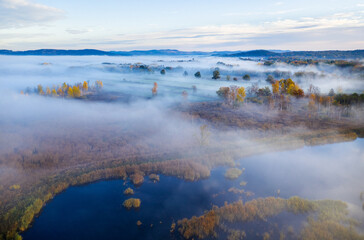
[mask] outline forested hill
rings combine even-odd
[[[255,50],[251,51],[247,51],[233,54],[227,54],[223,56],[230,57],[249,57],[272,58],[287,58],[308,59],[364,59],[364,50],[340,51],[336,50],[328,51],[293,51],[281,52],[262,50]]]
[[[292,51],[270,50],[235,51],[216,51],[212,52],[192,51],[181,51],[172,49],[152,50],[117,51],[105,51],[93,49],[70,50],[56,49],[39,49],[37,50],[16,51],[8,50],[0,50],[0,55],[19,55],[24,56],[28,55],[37,56],[56,56],[60,55],[77,56],[89,56],[93,55],[102,56],[130,56],[153,55],[157,56],[160,55],[170,56],[203,55],[209,56],[209,55],[225,57],[244,57],[251,58],[249,57],[266,58],[285,58],[308,59],[364,59],[364,50],[340,51],[336,50],[328,51]]]

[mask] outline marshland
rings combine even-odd
[[[363,150],[364,120],[364,67],[361,59],[333,61],[323,60],[304,60],[268,59],[204,55],[161,56],[9,56],[1,55],[0,60],[1,105],[0,133],[0,239],[62,239],[66,238],[109,239],[118,236],[127,239],[181,239],[186,238],[251,239],[319,239],[324,234],[354,239],[363,239],[364,223],[362,205],[364,154]]]

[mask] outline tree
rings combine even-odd
[[[245,80],[249,81],[251,79],[250,75],[246,74],[243,76],[243,80]]]
[[[66,92],[68,87],[66,83],[65,82],[62,84],[62,88],[63,92]]]
[[[58,95],[63,96],[64,96],[64,90],[63,92],[62,88],[59,88],[57,91]]]
[[[199,71],[195,73],[194,76],[197,78],[201,78],[201,73]]]
[[[68,87],[67,94],[69,97],[74,97],[73,91],[72,87]]]
[[[335,96],[335,92],[333,88],[331,88],[329,92],[328,96],[332,97]]]
[[[220,79],[221,77],[220,78],[220,73],[218,69],[215,69],[213,73],[213,75],[212,79]]]
[[[154,83],[154,87],[152,88],[152,92],[153,96],[157,95],[158,84],[155,82]]]
[[[266,80],[267,82],[273,84],[275,81],[274,77],[272,75],[268,75],[267,79]]]
[[[274,95],[278,95],[279,93],[279,81],[276,80],[276,82],[275,80],[273,84],[272,82],[272,91]]]
[[[79,97],[81,96],[81,92],[78,86],[73,86],[73,96],[78,98]]]
[[[85,91],[88,91],[88,83],[85,81],[84,80],[82,88],[84,92]]]
[[[244,102],[246,96],[245,89],[244,87],[241,87],[237,89],[237,99],[236,99],[237,101],[242,103],[243,102]]]
[[[44,93],[42,85],[39,84],[37,87],[37,91],[39,95],[43,95]]]
[[[51,95],[54,97],[58,96],[57,95],[57,93],[55,89],[53,88],[51,92]]]
[[[46,87],[46,95],[51,95],[51,91],[49,87]]]
[[[97,89],[99,89],[103,88],[103,82],[101,80],[97,80],[95,83]]]
[[[271,91],[269,87],[264,87],[266,88],[262,88],[258,89],[257,95],[260,96],[267,97],[272,95]]]
[[[228,96],[230,89],[229,87],[220,87],[218,91],[216,92],[218,96],[219,96],[226,99]]]

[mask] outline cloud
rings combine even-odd
[[[87,33],[93,31],[89,29],[68,29],[65,31],[71,34],[82,34]]]
[[[64,12],[59,9],[36,3],[31,2],[28,0],[0,0],[0,29],[18,28],[36,25],[43,25],[48,23],[51,21],[58,20],[64,16]]]
[[[309,46],[314,49],[318,49],[327,47],[341,49],[345,46],[345,48],[360,48],[359,44],[363,45],[362,35],[364,24],[364,20],[361,14],[354,12],[349,13],[338,13],[330,16],[315,18],[285,19],[267,22],[260,24],[240,24],[218,25],[203,26],[159,32],[154,32],[146,34],[126,35],[120,36],[120,41],[123,42],[133,40],[132,45],[127,47],[133,48],[142,45],[147,48],[162,47],[190,47],[191,49],[197,46],[203,48],[204,46],[207,48],[220,46],[225,48],[230,46],[235,49],[239,46],[243,49],[248,43],[255,48],[259,48],[259,44],[265,47],[271,44],[278,47],[291,46],[298,46],[298,44]],[[117,38],[113,40],[117,43]],[[304,39],[304,42],[300,39]]]

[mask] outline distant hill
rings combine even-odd
[[[180,51],[172,49],[150,50],[117,51],[105,51],[93,49],[70,50],[56,49],[39,49],[37,50],[16,51],[8,50],[0,50],[0,55],[45,56],[61,56],[65,55],[72,56],[89,56],[93,55],[100,56],[141,56],[145,55],[158,56],[176,56],[199,55],[211,56],[232,57],[244,57],[248,58],[252,57],[265,58],[288,58],[311,59],[364,59],[364,50],[342,51],[297,51],[275,50],[263,50],[241,51],[216,51],[212,52],[192,51]]]
[[[233,54],[227,54],[223,56],[228,57],[249,57],[272,58],[287,58],[308,59],[364,59],[364,50],[340,51],[336,50],[328,51],[294,51],[280,52],[276,51],[258,50],[251,51],[241,52]]]

